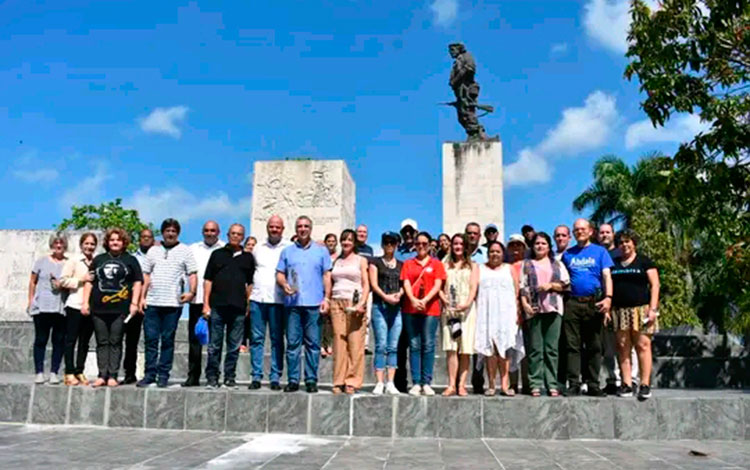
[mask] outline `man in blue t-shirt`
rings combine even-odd
[[[294,243],[282,250],[276,270],[276,282],[283,290],[286,296],[284,301],[287,327],[287,350],[286,354],[288,383],[284,392],[294,392],[299,389],[300,371],[300,358],[303,340],[305,345],[305,383],[308,394],[318,392],[317,376],[320,353],[320,329],[319,322],[320,314],[328,313],[331,290],[331,259],[327,249],[311,240],[312,222],[307,216],[299,216],[295,223],[297,239]]]
[[[606,249],[590,242],[592,230],[589,220],[579,219],[575,221],[573,233],[578,245],[568,248],[561,258],[570,275],[571,295],[565,306],[565,314],[563,318],[567,353],[567,367],[568,395],[581,395],[581,371],[588,386],[588,396],[605,396],[599,385],[599,375],[602,359],[602,339],[603,325],[609,322],[612,293],[612,284],[610,272],[613,263]],[[586,357],[586,364],[581,364],[581,356]]]

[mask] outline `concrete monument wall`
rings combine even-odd
[[[300,215],[308,215],[313,221],[312,239],[321,241],[327,233],[339,234],[344,228],[354,228],[356,189],[345,162],[341,160],[281,160],[255,162],[253,178],[253,198],[251,220],[251,233],[261,241],[266,238],[266,224],[269,217],[274,214],[278,214],[284,219],[285,227],[284,238],[290,238],[294,233],[294,221]]]
[[[33,265],[36,259],[50,253],[48,241],[51,235],[56,232],[53,230],[0,230],[0,321],[30,321],[31,317],[26,312],[29,279]],[[69,255],[79,252],[78,244],[80,236],[83,232],[67,232],[68,240],[68,251]]]
[[[481,141],[479,142],[449,142],[443,144],[442,152],[443,174],[443,231],[450,235],[464,231],[466,223],[474,221],[480,224],[483,231],[486,224],[493,223],[497,225],[500,239],[505,241],[504,224],[503,191],[502,147],[501,141]]]

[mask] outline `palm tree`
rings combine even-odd
[[[593,183],[573,201],[573,209],[580,212],[590,206],[593,210],[589,218],[595,224],[607,223],[611,224],[620,223],[625,227],[630,227],[633,215],[644,196],[652,197],[655,203],[657,198],[663,196],[667,179],[667,171],[672,165],[671,160],[658,153],[646,154],[635,166],[630,167],[619,157],[612,155],[606,155],[602,157],[593,165]]]

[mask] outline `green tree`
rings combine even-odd
[[[680,198],[680,204],[674,207],[674,217],[692,223],[682,227],[692,235],[696,250],[693,263],[695,278],[695,304],[704,319],[710,317],[721,328],[750,331],[750,279],[748,275],[750,268],[750,154],[750,97],[748,93],[750,70],[750,2],[734,0],[662,0],[657,10],[651,11],[642,0],[633,0],[631,11],[632,19],[627,56],[630,60],[624,74],[629,79],[637,78],[645,95],[642,108],[656,127],[664,126],[674,113],[696,113],[710,127],[681,145],[672,159],[675,165],[667,181],[673,198]]]
[[[128,250],[134,252],[137,248],[138,235],[140,231],[147,228],[153,230],[152,225],[142,222],[136,210],[123,208],[119,198],[111,202],[103,203],[97,206],[91,205],[73,206],[71,216],[62,220],[56,227],[60,230],[72,229],[77,230],[104,230],[115,227],[120,227],[130,234],[131,240]]]
[[[593,165],[593,183],[573,201],[573,209],[579,212],[587,208],[593,209],[589,219],[598,224],[604,223],[619,224],[634,230],[640,235],[639,251],[651,257],[659,269],[661,284],[661,324],[665,327],[687,324],[697,325],[699,321],[692,303],[693,284],[690,262],[694,253],[681,222],[674,218],[674,201],[667,194],[668,182],[672,163],[670,159],[659,154],[652,154],[640,160],[632,168],[616,156],[608,155],[601,158]]]

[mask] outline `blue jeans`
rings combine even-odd
[[[167,381],[169,377],[173,363],[175,335],[181,313],[182,307],[166,307],[150,306],[145,309],[143,322],[145,353],[145,373],[144,380],[154,382],[158,376],[160,381]]]
[[[305,348],[305,383],[317,382],[317,376],[320,353],[320,313],[318,305],[313,307],[285,307],[287,327],[286,335],[287,339],[287,347],[286,356],[288,369],[287,376],[289,383],[300,383],[300,358],[303,341]]]
[[[284,348],[284,330],[285,312],[282,304],[262,303],[251,301],[250,306],[250,348],[252,371],[252,380],[262,381],[263,373],[264,345],[266,329],[266,325],[268,325],[271,348],[270,382],[280,382],[283,370]]]
[[[422,314],[403,314],[403,319],[409,339],[409,359],[412,376],[413,384],[418,385],[430,385],[433,377],[433,373],[435,358],[435,344],[437,328],[440,322],[440,317],[436,316],[429,316]]]
[[[227,349],[224,361],[224,381],[233,380],[236,376],[236,367],[239,355],[239,349],[244,333],[244,310],[231,307],[217,307],[212,309],[209,324],[209,338],[207,364],[205,372],[206,378],[209,382],[217,381],[219,376],[219,366],[221,361],[222,345],[224,338],[225,326],[227,332],[226,341]]]
[[[402,316],[400,312],[399,305],[391,305],[386,302],[373,302],[371,320],[375,343],[374,362],[374,370],[381,371],[386,368],[393,369],[397,369],[397,351],[399,338],[402,328]]]

